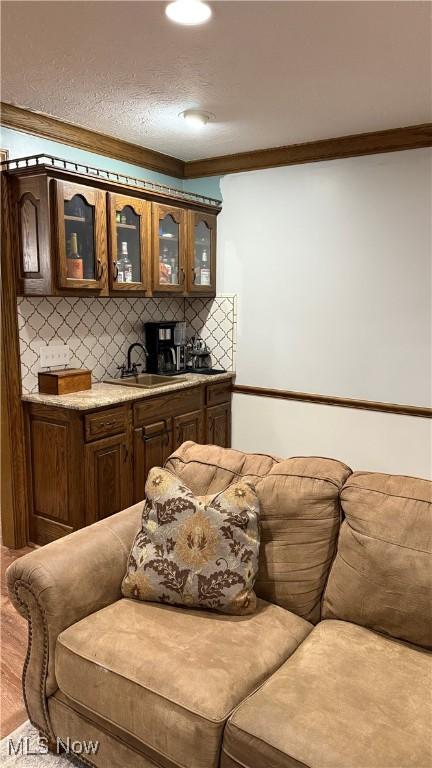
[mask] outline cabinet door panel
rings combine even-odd
[[[183,295],[186,290],[185,260],[187,244],[187,211],[180,208],[156,203],[152,203],[153,251],[153,290],[158,293],[174,293]]]
[[[216,215],[206,214],[194,211],[188,211],[188,226],[189,230],[187,256],[187,290],[190,295],[214,296],[216,292]]]
[[[15,203],[14,209],[16,232],[20,256],[17,260],[17,293],[25,295],[50,295],[53,291],[49,232],[48,224],[49,218],[48,185],[46,177],[37,176],[12,179],[12,187]]]
[[[207,408],[206,419],[207,424],[206,433],[206,440],[207,444],[212,444],[227,447],[231,447],[231,403],[227,403]]]
[[[91,523],[111,515],[129,506],[132,502],[132,467],[130,446],[126,434],[123,434],[97,441],[85,446],[86,502],[86,523]]]
[[[55,226],[55,242],[58,261],[58,284],[61,289],[73,289],[81,291],[91,291],[106,295],[108,291],[107,268],[107,244],[105,192],[82,185],[57,180],[53,181],[56,206]]]
[[[203,412],[200,410],[174,417],[174,450],[180,446],[184,442],[189,440],[194,442],[201,443],[203,442],[204,430],[204,423]]]
[[[139,429],[134,429],[134,504],[140,501],[144,498],[145,490],[145,485],[148,473],[151,468],[155,466],[163,466],[168,457],[172,451],[172,430],[166,428],[166,420],[163,420]]]
[[[29,470],[29,532],[31,542],[41,545],[65,535],[81,527],[84,523],[84,501],[81,487],[78,481],[79,468],[82,464],[81,422],[79,416],[58,410],[33,406],[26,411],[26,433]]]
[[[108,206],[110,239],[109,244],[110,268],[110,289],[115,292],[119,291],[121,294],[143,292],[150,289],[150,261],[151,204],[145,200],[117,194],[109,194],[109,202]]]

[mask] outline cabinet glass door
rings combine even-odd
[[[96,265],[94,235],[95,234],[94,207],[88,204],[82,195],[74,195],[71,200],[64,200],[65,245],[66,249],[66,278],[74,280],[96,280]]]
[[[154,282],[156,290],[170,292],[183,292],[185,279],[183,249],[184,251],[185,227],[185,214],[183,210],[155,204],[154,235],[154,252],[155,258],[154,271]]]
[[[150,227],[148,217],[149,206],[146,201],[125,196],[112,194],[110,198],[111,238],[111,283],[113,289],[123,291],[134,291],[145,290],[148,286],[148,240]]]
[[[169,285],[179,285],[180,270],[179,261],[180,263],[179,246],[179,224],[176,222],[171,214],[167,214],[159,223],[159,249],[160,253],[159,266],[159,278],[160,284]]]
[[[188,290],[192,293],[199,293],[203,295],[212,295],[215,291],[215,273],[216,217],[212,215],[206,215],[191,211],[190,215],[191,243],[188,256],[190,263],[188,271],[189,278],[188,283]]]
[[[54,181],[57,204],[57,228],[58,240],[57,245],[59,261],[58,267],[59,285],[64,288],[96,290],[100,293],[105,293],[107,286],[106,266],[107,262],[105,193],[99,190],[67,182]]]

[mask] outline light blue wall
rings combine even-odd
[[[76,162],[81,162],[105,170],[109,170],[169,185],[181,190],[189,191],[216,198],[221,199],[219,183],[219,177],[188,180],[184,180],[108,157],[83,150],[61,143],[3,127],[0,127],[0,145],[2,149],[8,149],[10,159],[44,153]]]
[[[222,199],[221,188],[220,186],[221,176],[213,176],[211,177],[207,177],[183,180],[183,188],[188,191],[212,197],[216,199]]]

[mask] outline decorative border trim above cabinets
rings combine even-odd
[[[423,124],[318,140],[272,148],[262,149],[186,162],[168,155],[127,142],[123,140],[74,125],[46,115],[1,102],[0,123],[9,128],[40,136],[152,170],[158,171],[182,179],[189,179],[290,165],[421,148],[432,146],[432,123]]]
[[[267,388],[235,384],[233,387],[233,393],[240,394],[282,399],[326,405],[374,411],[384,412],[417,417],[428,418],[432,418],[432,408],[356,399],[299,392]]]
[[[1,102],[1,124],[13,129],[53,140],[95,153],[140,166],[180,178],[184,177],[184,162],[171,156],[91,130],[42,114]]]
[[[350,157],[421,148],[432,146],[432,123],[358,134],[247,152],[187,162],[184,167],[185,178],[193,178],[241,172],[283,166],[346,158]]]

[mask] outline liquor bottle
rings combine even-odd
[[[169,257],[169,251],[167,245],[163,249],[160,264],[160,284],[168,284],[172,282],[172,268]]]
[[[126,240],[121,243],[121,255],[118,261],[118,272],[117,281],[127,283],[133,282],[132,263],[128,256],[128,246]]]
[[[178,285],[178,262],[176,256],[173,254],[170,260],[171,268],[171,283],[175,285]]]
[[[77,233],[72,232],[70,239],[66,262],[67,274],[67,278],[72,279],[83,279],[83,261],[78,252],[78,246]]]
[[[204,249],[201,256],[200,282],[200,285],[209,286],[211,277],[207,251]]]

